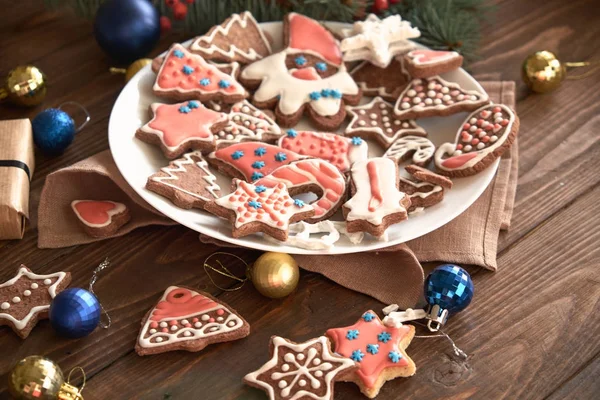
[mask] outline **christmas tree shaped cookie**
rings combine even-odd
[[[151,108],[154,117],[136,132],[136,137],[145,142],[160,146],[165,156],[171,159],[178,157],[189,150],[200,150],[209,151],[215,148],[215,138],[213,133],[220,131],[228,122],[226,114],[213,111],[207,108],[198,101],[193,100],[187,102],[169,105],[169,104],[152,103]]]
[[[195,39],[190,46],[191,51],[202,56],[207,60],[214,60],[222,62],[230,62],[235,61],[244,64],[250,63],[267,56],[271,54],[271,46],[265,35],[260,28],[251,13],[246,11],[240,14],[233,14],[221,24],[215,26],[206,34]]]
[[[210,344],[236,340],[248,336],[250,332],[250,326],[241,316],[227,305],[207,294],[191,288],[176,286],[167,288],[157,305],[149,311],[142,322],[142,327],[135,348],[136,352],[140,355],[151,355],[176,350],[183,350],[193,352],[200,351]]]
[[[472,111],[490,102],[487,94],[463,89],[456,83],[448,82],[438,76],[426,78],[413,80],[409,86],[401,93],[395,105],[394,112],[398,118],[407,119],[415,119],[436,116],[445,116],[465,111]]]
[[[180,44],[174,44],[169,50],[157,74],[153,90],[156,95],[175,100],[198,100],[202,101],[219,100],[228,103],[235,103],[245,98],[247,94],[244,88],[230,75],[223,72],[216,66],[207,62],[200,56],[191,53]]]
[[[168,198],[177,206],[184,209],[197,208],[202,209],[205,203],[220,196],[220,188],[217,184],[215,175],[210,172],[207,162],[199,151],[195,151],[186,154],[181,158],[172,162],[166,167],[149,177],[146,186],[147,189]]]

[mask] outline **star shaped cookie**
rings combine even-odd
[[[171,159],[179,157],[188,150],[198,150],[209,151],[215,148],[215,134],[228,124],[228,120],[225,114],[208,109],[198,101],[193,100],[187,102],[175,104],[166,104],[154,103],[150,106],[154,117],[136,132],[136,137],[145,142],[160,146],[165,156]]]
[[[8,325],[24,340],[40,319],[47,319],[51,301],[58,293],[67,287],[71,280],[70,272],[61,272],[45,275],[39,275],[34,273],[22,264],[16,276],[0,285],[0,325]]]
[[[285,400],[308,398],[315,400],[330,400],[334,398],[334,383],[338,378],[338,373],[347,373],[356,368],[356,364],[351,360],[331,353],[329,340],[323,336],[301,343],[296,343],[277,336],[272,336],[270,345],[271,359],[259,369],[245,376],[244,380],[247,384],[264,390],[268,395],[270,400]]]
[[[422,127],[418,126],[414,120],[400,118],[394,114],[394,106],[384,100],[380,97],[375,97],[370,103],[358,106],[349,106],[346,108],[351,121],[344,131],[344,135],[350,137],[358,136],[367,139],[374,139],[382,146],[387,149],[398,139],[405,136],[418,136],[422,137],[427,136],[427,133]]]
[[[415,334],[415,328],[411,325],[404,325],[398,328],[385,326],[374,311],[368,311],[353,325],[340,328],[330,329],[325,333],[333,342],[335,352],[358,363],[360,368],[346,380],[355,382],[360,388],[362,393],[371,398],[376,397],[385,382],[400,377],[406,377],[414,375],[416,368],[415,364],[405,351]]]
[[[315,213],[314,207],[298,199],[291,198],[285,184],[281,183],[269,188],[264,186],[251,184],[234,178],[235,190],[230,194],[205,204],[205,210],[223,218],[230,220],[233,226],[232,237],[237,238],[258,232],[262,232],[283,242],[288,238],[289,224],[312,217]]]
[[[414,46],[408,39],[419,37],[420,33],[419,29],[411,26],[410,22],[402,20],[399,15],[392,15],[381,20],[374,14],[370,14],[365,21],[361,21],[355,22],[352,28],[343,30],[346,37],[341,43],[341,47],[344,61],[368,60],[373,64],[382,68],[387,67],[394,56],[412,49]]]

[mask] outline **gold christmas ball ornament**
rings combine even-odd
[[[557,58],[555,54],[549,51],[539,51],[527,57],[523,64],[522,73],[522,77],[525,83],[534,91],[540,93],[547,93],[557,88],[566,77],[566,66]]]
[[[251,267],[249,271],[249,277],[252,282],[258,291],[263,295],[270,298],[281,298],[286,296],[293,292],[298,285],[299,277],[299,271],[298,264],[289,254],[272,252],[267,252],[260,256]]]
[[[126,83],[143,68],[147,65],[152,64],[152,60],[147,58],[142,58],[144,59],[139,59],[132,63],[129,67],[125,68],[110,68],[110,72],[114,74],[124,74]]]
[[[27,106],[29,107],[39,105],[44,99],[46,95],[46,76],[40,69],[34,66],[29,65],[27,66],[19,66],[10,71],[5,80],[4,87],[0,88],[0,101],[4,100],[8,100],[12,103],[21,106]]]
[[[10,372],[8,388],[11,395],[15,400],[83,400],[81,393],[82,388],[80,389],[65,382],[64,376],[62,371],[58,365],[49,359],[39,356],[29,356],[20,361]]]

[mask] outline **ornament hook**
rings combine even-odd
[[[93,289],[93,286],[96,282],[98,278],[98,274],[105,269],[109,267],[110,263],[107,256],[103,262],[99,264],[97,268],[93,272],[92,277],[89,284],[89,292],[93,294],[93,295],[97,297]],[[99,302],[100,307],[107,321],[106,323],[100,322],[100,326],[105,329],[108,329],[111,325],[111,319],[109,315],[105,309],[100,301]]]
[[[85,107],[78,103],[73,101],[68,101],[63,103],[57,107],[60,111],[66,105],[70,106],[74,106],[79,109],[84,113],[86,117],[83,123],[76,128],[75,133],[79,133],[89,122],[91,120],[91,116],[87,109]]]
[[[210,280],[213,285],[219,289],[225,291],[235,291],[240,289],[245,283],[248,279],[248,274],[249,266],[243,259],[236,255],[231,253],[223,252],[215,252],[208,256],[205,260],[203,266],[206,274]],[[224,266],[219,259],[214,260],[219,266],[221,268],[216,268],[212,266],[208,263],[210,259],[217,255],[221,255],[230,256],[240,261],[245,265],[246,269],[246,273],[244,276],[240,277],[237,276]],[[216,283],[211,275],[208,270],[209,269],[221,275],[229,278],[235,281],[237,281],[236,286],[229,288],[225,288],[220,286]]]
[[[77,370],[81,371],[83,381],[82,382],[81,386],[79,387],[79,391],[82,392],[86,384],[86,375],[84,370],[81,366],[77,366],[70,370],[70,371],[67,378],[67,383],[71,384],[70,383],[73,372]]]

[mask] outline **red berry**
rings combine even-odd
[[[173,15],[176,20],[184,20],[186,17],[188,11],[186,5],[182,3],[178,3],[174,6],[173,11]]]
[[[403,0],[390,0],[388,1],[392,4],[396,4],[401,2]]]
[[[166,32],[170,30],[171,30],[172,26],[171,20],[167,17],[165,16],[161,16],[160,19],[160,24],[161,32]]]
[[[389,8],[388,0],[375,0],[374,4],[373,5],[373,10],[377,12],[383,11]]]
[[[193,4],[195,0],[185,0],[187,4]]]
[[[178,0],[165,0],[165,3],[168,7],[173,8],[178,2]]]

